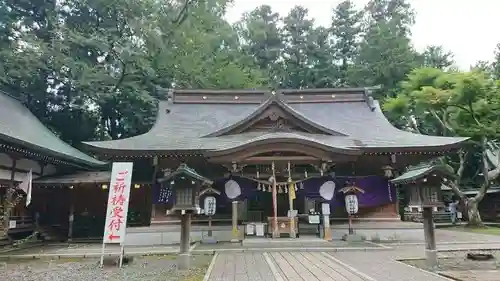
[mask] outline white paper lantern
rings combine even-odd
[[[215,214],[216,210],[216,198],[212,196],[207,196],[204,200],[204,213],[208,216],[212,216]]]
[[[358,211],[359,206],[358,205],[358,200],[357,196],[353,194],[350,194],[345,196],[345,204],[347,213],[351,215],[356,214]]]

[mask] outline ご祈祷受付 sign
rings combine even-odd
[[[106,244],[114,244],[123,243],[126,232],[126,226],[128,211],[129,200],[131,185],[133,163],[127,162],[115,162],[112,167],[111,180],[109,188],[109,193],[104,230],[103,243]]]

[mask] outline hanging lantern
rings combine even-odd
[[[357,213],[359,208],[358,199],[356,194],[349,194],[345,195],[345,206],[346,210],[349,215],[353,215]]]
[[[393,168],[391,166],[387,165],[385,166],[383,166],[382,169],[384,172],[384,176],[387,178],[392,178],[393,176]]]

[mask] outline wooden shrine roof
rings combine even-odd
[[[428,163],[424,163],[419,165],[408,168],[406,172],[399,176],[391,180],[392,183],[397,184],[405,184],[409,183],[414,182],[419,179],[421,179],[431,174],[438,173],[452,178],[456,176],[443,164]]]
[[[89,172],[85,171],[83,172],[79,172],[67,175],[57,176],[46,176],[33,180],[34,185],[74,185],[84,183],[97,183],[95,184],[108,183],[109,185],[111,178],[111,171],[99,171]]]
[[[81,171],[75,173],[64,175],[45,176],[33,180],[33,184],[38,186],[61,185],[69,185],[67,186],[82,184],[110,184],[111,178],[111,171]],[[143,180],[134,180],[133,178],[132,183],[137,184],[151,184],[151,181]]]
[[[291,139],[315,143],[331,149],[360,150],[364,152],[385,152],[390,153],[414,151],[427,152],[438,152],[456,147],[467,138],[453,137],[440,137],[417,134],[397,129],[385,118],[378,102],[372,99],[369,88],[349,88],[347,89],[328,89],[282,90],[272,94],[266,91],[250,90],[241,91],[235,90],[174,90],[169,92],[166,100],[160,101],[156,123],[150,131],[144,134],[119,140],[92,142],[85,143],[88,148],[99,153],[109,154],[146,153],[160,154],[166,152],[199,151],[218,151],[245,145],[254,141]],[[231,130],[245,123],[251,123],[253,119],[270,106],[278,106],[280,110],[313,129],[315,133],[295,131],[258,131],[231,133]]]
[[[23,148],[31,153],[37,153],[44,156],[49,156],[59,160],[65,161],[66,163],[94,167],[106,164],[78,150],[60,139],[46,127],[32,114],[28,108],[23,105],[20,101],[1,91],[0,92],[0,143],[4,146],[14,145]]]

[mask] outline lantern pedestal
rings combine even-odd
[[[181,215],[181,227],[180,248],[178,264],[178,270],[189,270],[190,266],[190,241],[191,219],[191,214],[188,213]]]
[[[427,265],[431,268],[436,268],[438,265],[438,260],[436,247],[435,232],[434,224],[433,219],[433,207],[425,207],[424,205],[422,217],[423,216],[424,235],[425,241],[425,245],[426,261]]]
[[[342,235],[342,239],[343,241],[352,242],[360,242],[366,240],[365,237],[365,236],[357,234],[347,234],[349,233]]]
[[[203,237],[202,241],[200,241],[204,244],[217,244],[218,242],[216,238],[214,236],[213,238],[212,223],[212,216],[209,216],[208,222],[209,224],[208,235]]]

